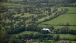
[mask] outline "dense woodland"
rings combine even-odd
[[[64,23],[58,24],[55,26],[66,26],[64,27],[59,29],[55,29],[54,27],[55,25],[48,26],[46,27],[49,28],[52,32],[52,29],[54,33],[50,34],[52,33],[44,34],[43,34],[41,29],[45,27],[40,27],[38,26],[40,23],[55,19],[56,18],[61,15],[65,14],[68,10],[68,8],[61,8],[64,7],[76,7],[76,4],[72,4],[72,3],[76,3],[76,0],[29,0],[15,1],[14,2],[10,0],[0,0],[0,2],[2,2],[16,4],[22,5],[17,7],[15,6],[13,7],[9,6],[11,7],[5,6],[0,6],[0,14],[1,12],[0,17],[0,36],[1,34],[0,38],[0,42],[5,43],[25,43],[24,40],[27,39],[33,39],[35,42],[35,38],[37,40],[39,40],[39,42],[45,42],[46,43],[45,40],[47,41],[48,40],[56,40],[54,41],[62,40],[59,36],[59,35],[54,36],[54,35],[51,34],[69,34],[76,35],[76,30],[71,29],[70,30],[68,26],[76,26],[76,25],[70,25],[69,23],[63,24]],[[28,34],[24,34],[16,36],[13,34],[18,34],[22,32],[24,32],[25,31],[30,31],[39,32],[36,34],[32,34],[34,33]],[[71,40],[76,41],[76,39],[74,39],[62,38],[65,40]],[[30,16],[27,15],[32,15]],[[2,4],[4,3],[0,3]],[[45,25],[47,25],[46,23]]]

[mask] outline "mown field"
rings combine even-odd
[[[76,8],[74,7],[65,7],[63,8],[68,8],[68,11],[64,14],[59,16],[59,17],[52,19],[54,20],[48,20],[50,21],[43,22],[40,24],[38,25],[44,27],[53,25],[57,25],[64,24],[64,25],[68,23],[70,24],[68,25],[76,25],[76,13],[75,15]],[[76,28],[76,26],[68,26],[69,28],[74,29]],[[53,26],[57,29],[65,26]],[[48,25],[45,25],[46,24]]]

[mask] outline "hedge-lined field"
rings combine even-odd
[[[50,26],[53,25],[62,25],[60,24],[66,25],[68,23],[70,25],[76,25],[76,13],[75,15],[76,8],[74,7],[65,7],[63,8],[68,8],[68,11],[64,14],[59,16],[59,17],[52,19],[54,20],[48,20],[50,21],[43,22],[40,24],[39,25],[39,26],[44,27]],[[74,26],[67,26],[71,29],[75,29],[76,27]],[[64,27],[65,26],[53,26],[57,29],[58,28]]]
[[[67,14],[68,13],[76,13],[76,7],[62,7],[64,8],[68,8]]]
[[[66,34],[53,34],[54,36],[59,35],[61,39],[65,39],[63,38],[70,39],[76,39],[75,35],[76,37],[76,35]]]

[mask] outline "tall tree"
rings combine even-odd
[[[5,29],[0,28],[0,43],[7,43],[8,41],[7,35]]]

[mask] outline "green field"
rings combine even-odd
[[[71,41],[71,43],[76,43],[76,41]]]
[[[18,34],[15,34],[16,36],[24,34],[37,34],[39,32],[29,31],[25,31]]]
[[[14,4],[12,3],[0,2],[0,6],[2,7],[3,6],[10,8],[8,7],[21,7],[21,4]]]
[[[62,7],[64,8],[68,8],[67,14],[68,13],[76,13],[76,7]]]
[[[72,25],[76,25],[76,14],[66,14],[62,15],[52,20],[47,21],[40,24],[45,24],[56,25],[61,23],[65,24],[68,23]]]
[[[43,22],[40,24],[39,25],[40,27],[44,27],[54,25],[58,25],[62,24],[66,25],[68,23],[71,25],[76,25],[76,13],[75,15],[76,8],[74,7],[65,7],[63,8],[68,8],[68,11],[64,14],[59,16],[59,17],[52,19],[54,20],[48,20],[50,21]],[[76,26],[69,26],[70,29],[75,29],[76,31]],[[56,29],[64,27],[65,26],[54,26],[55,28]],[[73,13],[75,14],[70,14]],[[45,25],[46,24],[48,25]]]
[[[67,38],[65,39],[76,39],[76,35],[66,34],[53,34],[54,36],[59,35],[61,39]]]
[[[65,39],[63,38],[70,39],[76,39],[76,35],[66,34],[52,34],[50,35],[55,35],[53,36],[59,35],[61,39]],[[15,34],[16,36],[26,34],[32,34],[30,33],[35,34],[37,34],[39,32],[29,31],[25,31],[18,34]]]
[[[23,0],[7,0],[9,1],[16,2],[21,1]]]
[[[59,29],[65,27],[65,26],[54,26],[55,29]],[[69,29],[71,29],[76,30],[76,26],[66,26],[69,27]]]
[[[65,26],[54,26],[54,29],[59,29],[65,27]],[[71,29],[76,30],[76,26],[66,26],[69,27],[69,29]],[[48,27],[52,25],[46,25],[48,26],[44,25],[38,25],[41,27]]]

